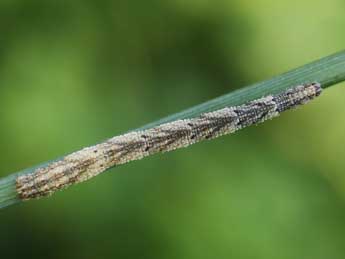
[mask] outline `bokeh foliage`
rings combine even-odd
[[[0,138],[1,150],[1,176],[57,157],[191,106],[248,84],[265,79],[343,48],[345,19],[343,15],[345,3],[339,0],[323,1],[228,1],[182,0],[160,1],[50,1],[9,0],[0,2],[0,116],[2,123]],[[3,257],[94,258],[116,257],[124,258],[343,258],[345,254],[344,240],[345,222],[345,160],[345,122],[342,118],[345,100],[344,88],[340,85],[325,91],[322,98],[299,110],[287,113],[280,118],[235,134],[171,153],[152,157],[117,168],[93,180],[57,194],[50,198],[24,204],[1,211],[0,246]]]

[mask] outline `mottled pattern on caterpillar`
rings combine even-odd
[[[251,125],[260,123],[278,116],[284,111],[306,103],[319,95],[322,91],[320,83],[312,83],[297,86],[276,95],[270,95],[247,103],[239,106],[229,107],[203,114],[198,117],[194,118],[179,120],[164,124],[147,130],[132,132],[122,135],[114,137],[102,143],[89,147],[83,149],[66,156],[62,160],[51,163],[45,167],[39,168],[29,174],[19,176],[16,181],[16,187],[19,197],[23,200],[45,196],[49,195],[56,191],[76,183],[82,182],[101,173],[114,166],[141,159],[147,156],[160,152],[165,152],[188,146],[202,140],[215,138],[225,134],[228,134]]]

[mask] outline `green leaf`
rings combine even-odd
[[[227,106],[232,106],[239,105],[254,99],[271,94],[275,94],[302,83],[319,82],[323,88],[327,88],[345,80],[345,50],[321,59],[270,79],[238,90],[214,99],[193,107],[146,125],[136,130],[141,130],[150,128],[160,124],[180,119],[196,117],[202,113],[220,109]],[[47,165],[52,161],[30,168],[8,176],[0,180],[0,209],[22,201],[18,197],[15,187],[17,175],[32,173],[36,169]]]

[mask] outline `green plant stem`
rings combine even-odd
[[[183,111],[146,125],[136,130],[147,129],[158,125],[164,123],[180,119],[196,117],[202,113],[219,109],[228,106],[232,106],[239,105],[254,99],[271,94],[275,94],[302,83],[313,82],[317,82],[321,83],[323,88],[327,88],[345,80],[345,51],[340,52],[321,59],[267,80],[232,92]],[[31,173],[36,169],[51,163],[49,162],[38,166],[24,170],[6,177],[0,180],[0,208],[6,207],[21,201],[17,196],[15,188],[15,180],[18,175]]]

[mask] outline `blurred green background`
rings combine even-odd
[[[345,4],[343,0],[316,1],[272,0],[247,1],[203,0],[90,1],[2,0],[0,4],[0,146],[0,173],[1,177],[92,144],[252,83],[266,79],[344,48]],[[299,110],[286,113],[278,119],[224,137],[170,153],[151,157],[116,168],[90,181],[56,194],[50,198],[25,203],[0,211],[0,240],[1,258],[189,258],[263,258],[333,258],[345,258],[345,122],[344,118],[345,102],[344,84],[328,89],[321,98]]]

